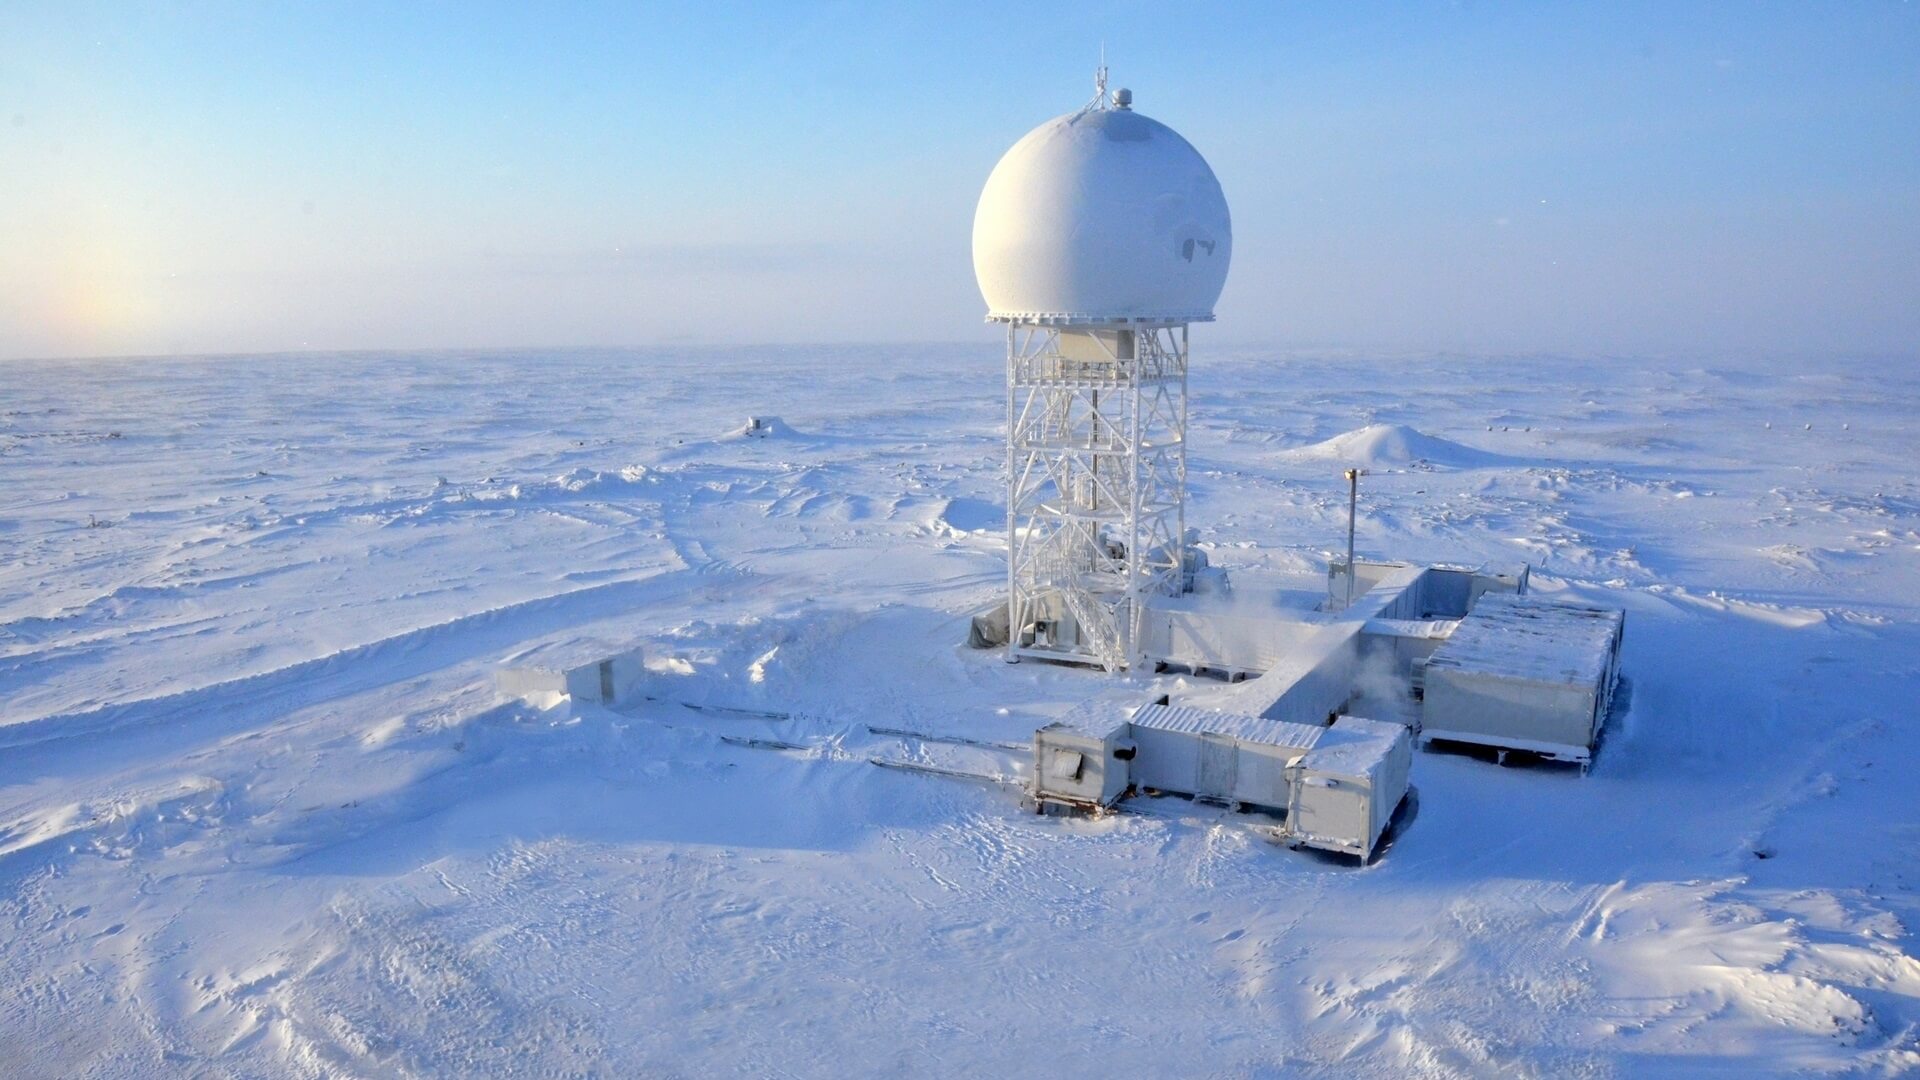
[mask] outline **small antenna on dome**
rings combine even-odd
[[[1108,69],[1105,59],[1105,45],[1103,40],[1100,46],[1100,60],[1094,77],[1095,93],[1093,97],[1074,117],[1075,122],[1089,112],[1105,110],[1111,106],[1107,91]]]

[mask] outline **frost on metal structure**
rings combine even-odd
[[[1559,760],[1588,764],[1609,711],[1618,677],[1625,613],[1619,609],[1526,595],[1489,593],[1481,597],[1448,640],[1426,662],[1423,675],[1422,740],[1479,744],[1503,750],[1522,750]]]
[[[1009,658],[1038,656],[1092,663],[1113,671],[1139,662],[1143,599],[1180,590],[1183,576],[1186,390],[1190,322],[1210,320],[1230,262],[1231,228],[1224,196],[1206,160],[1173,130],[1132,110],[1130,92],[1106,94],[1103,76],[1093,103],[1034,128],[1002,157],[984,187],[973,226],[974,265],[990,318],[1007,326]]]
[[[1193,798],[1284,813],[1287,822],[1277,835],[1288,842],[1370,859],[1409,788],[1411,734],[1403,725],[1342,716],[1325,726],[1268,720],[1254,716],[1154,702],[1129,706],[1123,694],[1108,694],[1090,700],[1034,733],[1030,804],[1037,810],[1104,812],[1136,792],[1181,794]]]
[[[1137,660],[1145,599],[1180,591],[1183,567],[1187,345],[1186,326],[1138,322],[1097,329],[1011,319],[1008,323],[1009,626],[1021,629],[1008,643],[1013,654],[1093,661],[1113,671]]]

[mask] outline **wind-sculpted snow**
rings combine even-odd
[[[1404,425],[1392,424],[1374,424],[1308,446],[1284,452],[1283,457],[1291,461],[1332,463],[1344,467],[1379,469],[1392,466],[1459,468],[1478,468],[1515,463],[1503,458],[1447,439],[1431,436]]]
[[[1263,818],[1166,798],[1099,822],[1025,815],[1013,786],[871,767],[869,757],[1018,781],[1025,760],[1002,748],[1105,685],[1106,676],[964,650],[967,620],[1003,587],[1003,369],[990,346],[289,357],[0,365],[0,1073],[97,1076],[802,1075],[1674,1076],[1920,1070],[1919,840],[1920,689],[1920,384],[1908,366],[1275,355],[1195,343],[1188,519],[1215,564],[1311,592],[1345,537],[1345,468],[1361,465],[1361,554],[1438,561],[1528,560],[1540,591],[1626,607],[1626,685],[1592,775],[1419,754],[1417,816],[1367,869],[1275,846]],[[530,643],[575,633],[643,646],[649,699],[627,708],[541,711],[494,694],[490,663]]]

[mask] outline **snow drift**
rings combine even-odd
[[[1328,462],[1342,466],[1371,469],[1426,466],[1462,469],[1483,468],[1509,463],[1507,458],[1446,439],[1426,434],[1408,426],[1395,424],[1374,424],[1307,446],[1280,452],[1278,456],[1285,461]]]

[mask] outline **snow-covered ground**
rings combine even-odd
[[[1001,584],[1002,369],[992,346],[406,355],[0,364],[0,1065],[7,1075],[1454,1075],[1627,1076],[1920,1070],[1920,481],[1920,375],[1910,366],[1283,355],[1214,348],[1196,334],[1189,517],[1217,565],[1310,576],[1343,540],[1344,464],[1364,463],[1361,553],[1423,560],[1532,562],[1536,588],[1626,607],[1628,708],[1589,776],[1428,752],[1415,757],[1418,815],[1367,869],[1273,845],[1247,816],[1166,798],[1096,823],[1025,815],[1014,788],[871,767],[875,755],[1012,775],[1015,754],[871,735],[868,723],[1008,741],[1109,683],[1107,676],[962,649],[966,620]],[[644,645],[656,700],[625,712],[541,713],[496,696],[489,665],[518,646],[575,631]],[[748,414],[784,419],[768,439],[737,436]],[[784,752],[720,741],[720,734],[795,743]]]

